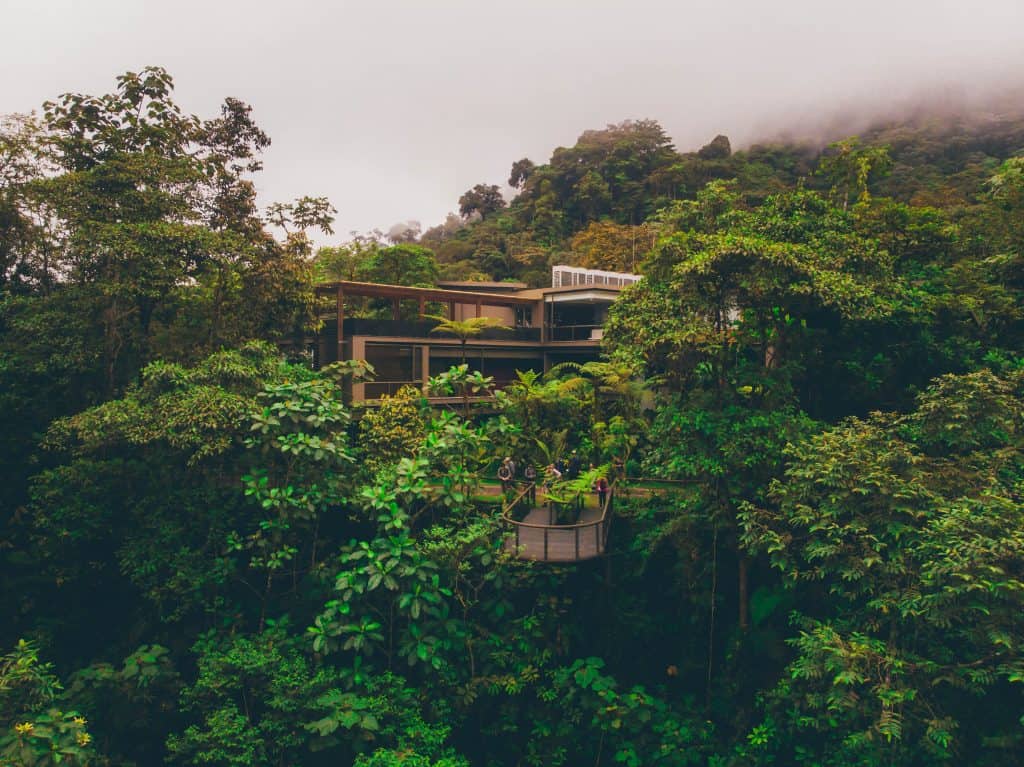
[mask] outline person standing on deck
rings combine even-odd
[[[607,478],[601,475],[596,481],[594,486],[598,497],[599,506],[600,510],[604,508],[609,488],[609,484]]]
[[[561,480],[562,476],[562,472],[556,462],[548,466],[546,470],[546,476],[544,488],[544,492],[548,492],[554,483]]]
[[[524,478],[528,484],[529,489],[528,494],[529,502],[532,506],[536,506],[536,489],[537,473],[536,469],[532,463],[527,463],[524,469]]]
[[[576,480],[579,476],[582,462],[576,450],[573,450],[568,463],[567,476],[568,480]]]
[[[497,477],[501,484],[502,495],[507,494],[512,485],[512,474],[508,464],[510,459],[506,458],[502,463],[497,472]]]

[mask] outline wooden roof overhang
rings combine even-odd
[[[515,307],[520,306],[530,306],[536,303],[538,299],[508,294],[400,286],[352,281],[340,281],[317,286],[316,291],[322,294],[415,300],[478,305]]]

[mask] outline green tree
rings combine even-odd
[[[498,186],[492,185],[478,184],[471,189],[464,193],[459,199],[459,210],[463,218],[468,218],[474,214],[478,214],[483,219],[505,207],[506,203]]]
[[[887,147],[869,147],[862,146],[858,137],[848,139],[831,144],[819,163],[818,172],[828,179],[834,199],[841,200],[843,210],[847,209],[851,195],[856,195],[857,202],[864,203],[870,199],[869,184],[887,172],[892,167]]]
[[[748,506],[743,516],[744,538],[752,548],[766,552],[791,587],[799,591],[798,604],[819,591],[828,595],[828,610],[813,616],[804,610],[793,619],[800,633],[790,641],[796,656],[771,699],[775,720],[784,734],[776,745],[779,759],[822,759],[824,764],[954,764],[968,753],[981,764],[1011,764],[1021,743],[1019,682],[1024,676],[1024,659],[1014,638],[1021,634],[1021,564],[1024,560],[1020,494],[1023,479],[1021,374],[1005,379],[981,372],[941,378],[919,398],[917,410],[907,415],[876,414],[866,420],[851,420],[789,450],[790,467],[773,486],[770,506]]]
[[[508,181],[510,186],[517,189],[523,186],[530,176],[535,168],[535,164],[526,157],[513,163]]]
[[[411,386],[404,386],[394,395],[381,397],[378,407],[366,410],[359,422],[359,447],[363,452],[365,465],[370,472],[374,473],[405,458],[412,456],[425,437],[426,432],[425,403],[423,393]]]
[[[726,135],[719,134],[710,142],[702,147],[697,153],[700,158],[706,160],[715,160],[728,158],[732,153],[730,141]]]
[[[360,279],[366,281],[387,284],[431,287],[437,277],[437,264],[433,252],[423,246],[403,244],[371,250],[365,262],[358,272]]]
[[[681,393],[661,410],[652,430],[648,469],[671,477],[697,480],[702,488],[702,503],[713,528],[727,536],[738,558],[738,624],[748,629],[748,562],[737,541],[736,514],[742,504],[763,497],[769,481],[782,469],[782,449],[788,440],[799,438],[811,425],[793,389],[815,337],[812,330],[822,317],[864,318],[885,315],[892,286],[885,279],[892,269],[887,256],[853,234],[849,224],[815,194],[796,193],[771,200],[752,214],[723,219],[727,225],[712,233],[687,232],[664,237],[650,258],[659,264],[645,280],[651,284],[630,290],[612,308],[605,335],[613,354],[645,364],[650,372],[682,375],[676,383]],[[652,294],[659,298],[654,304],[635,300]],[[665,340],[673,351],[662,357]],[[657,284],[668,275],[668,286]],[[669,333],[651,333],[652,327]]]
[[[653,232],[646,226],[633,227],[620,225],[607,221],[595,221],[574,235],[571,241],[572,252],[576,259],[575,263],[584,267],[623,272],[635,272],[643,259],[654,244]]]

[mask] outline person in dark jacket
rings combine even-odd
[[[594,486],[598,497],[599,507],[603,509],[605,504],[609,489],[609,483],[606,477],[600,476],[596,481]]]
[[[567,477],[570,481],[579,478],[582,462],[576,450],[573,450],[568,463],[567,472]]]
[[[536,469],[532,463],[527,463],[524,469],[524,478],[528,484],[529,488],[528,497],[530,505],[536,505],[536,489],[537,473]]]
[[[501,489],[503,494],[506,494],[512,486],[512,473],[507,460],[503,461],[497,472],[497,477],[501,483]]]

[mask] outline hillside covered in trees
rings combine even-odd
[[[258,210],[253,181],[270,140],[236,98],[205,119],[180,111],[168,73],[152,68],[122,76],[108,95],[63,94],[31,116],[7,116],[0,125],[0,705],[0,765],[336,765],[424,767],[590,765],[1013,767],[1024,750],[1024,120],[1013,114],[922,115],[887,121],[824,146],[766,143],[735,152],[723,135],[694,152],[678,152],[657,122],[642,119],[588,132],[541,164],[522,158],[511,165],[512,200],[485,182],[466,192],[447,222],[421,232],[414,225],[317,249],[307,231],[332,232],[330,203],[312,196]],[[407,387],[370,408],[349,403],[345,386],[374,374],[356,361],[315,369],[287,343],[317,328],[316,282],[341,278],[424,286],[439,280],[516,279],[540,286],[556,262],[643,273],[612,306],[600,362],[523,373],[505,390],[463,365],[431,381],[430,391],[484,395],[451,410],[430,407],[425,392]],[[569,511],[606,475],[615,501],[605,557],[563,566],[520,560],[510,546],[494,472],[502,455],[542,470],[575,454],[584,465],[577,479],[547,477],[547,493]]]
[[[444,223],[421,232],[417,222],[396,225],[387,232],[361,236],[342,246],[323,249],[319,257],[325,276],[387,281],[384,277],[408,284],[425,283],[436,277],[462,280],[515,279],[539,286],[550,281],[550,265],[565,264],[621,271],[641,271],[644,257],[671,223],[671,213],[714,181],[726,183],[738,207],[754,208],[773,195],[798,188],[819,193],[847,210],[863,191],[918,208],[936,208],[955,223],[977,212],[995,172],[1024,146],[1024,109],[1000,105],[999,111],[938,114],[922,110],[903,120],[880,119],[857,138],[837,133],[832,144],[766,143],[733,152],[728,137],[720,135],[695,152],[678,152],[655,120],[630,121],[583,133],[573,147],[555,149],[547,164],[537,165],[526,157],[513,163],[507,183],[513,195],[508,204],[499,185],[481,183],[459,198],[459,214],[451,213]],[[383,274],[369,256],[387,245],[414,245],[426,249],[409,274]]]

